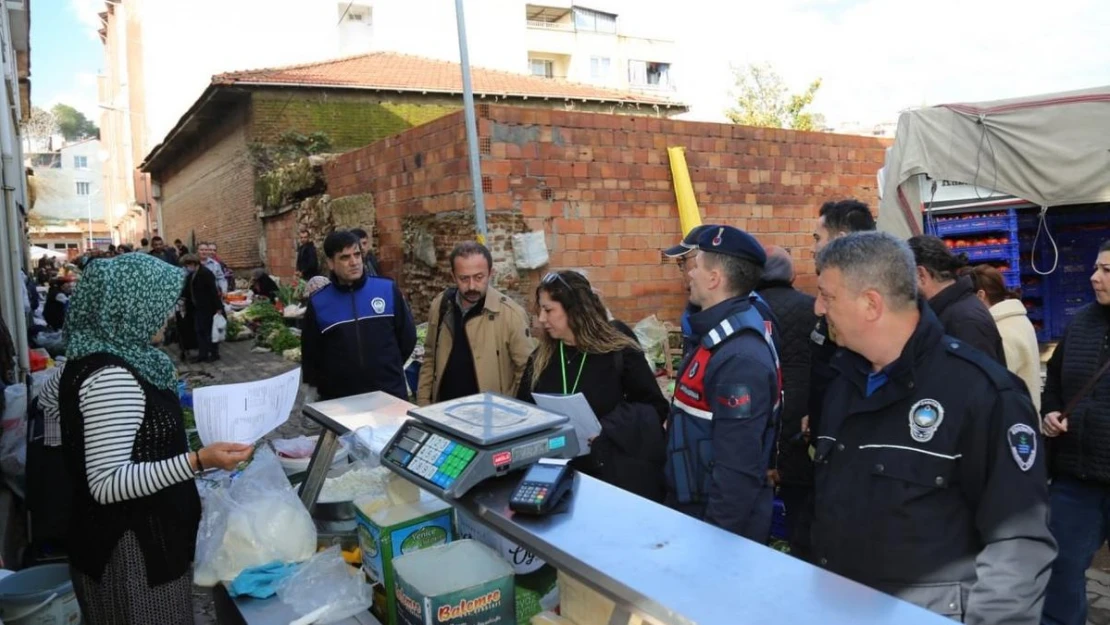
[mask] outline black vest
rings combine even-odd
[[[154,462],[174,457],[189,451],[180,404],[174,391],[156,388],[141,377],[123,360],[107,354],[95,354],[68,362],[60,380],[59,399],[64,451],[73,486],[73,509],[70,523],[68,552],[71,564],[85,574],[99,581],[118,541],[129,530],[134,532],[143,555],[149,583],[152,587],[178,578],[187,572],[193,559],[201,509],[199,496],[194,481],[175,484],[146,497],[109,504],[99,504],[91,495],[86,474],[83,418],[79,406],[80,387],[89,376],[108,366],[119,366],[129,371],[142,387],[146,402],[143,421],[135,437],[131,457],[131,462]]]
[[[1106,373],[1091,393],[1079,402],[1068,417],[1068,432],[1051,441],[1051,466],[1053,475],[1068,476],[1110,484],[1110,373]],[[1065,404],[1071,401],[1088,382],[1110,355],[1110,314],[1104,306],[1093,303],[1079,310],[1068,327],[1063,345],[1064,351],[1061,373],[1062,398]]]

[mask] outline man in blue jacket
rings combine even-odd
[[[690,300],[702,310],[690,316],[690,328],[697,345],[681,363],[668,425],[668,450],[666,468],[668,506],[760,543],[769,539],[772,511],[773,487],[766,476],[775,452],[777,423],[782,401],[778,355],[772,335],[773,324],[753,305],[752,291],[758,283],[767,257],[763,248],[753,236],[730,226],[716,226],[699,235],[697,264],[690,272]]]
[[[324,250],[331,273],[331,284],[314,293],[309,300],[303,323],[302,342],[302,368],[305,383],[317,389],[319,400],[333,399],[381,390],[401,399],[409,399],[403,366],[416,344],[415,325],[409,308],[393,280],[365,274],[359,238],[349,231],[336,231],[324,240]]]

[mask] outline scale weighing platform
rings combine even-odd
[[[407,411],[415,420],[407,420],[381,452],[382,464],[441,497],[458,498],[483,481],[530,465],[540,458],[573,459],[579,452],[575,431],[568,418],[520,401],[492,393],[482,393]]]

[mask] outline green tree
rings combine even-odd
[[[751,64],[743,67],[732,67],[736,84],[732,95],[736,100],[736,105],[726,111],[726,115],[733,123],[751,126],[795,129],[800,130],[822,130],[824,117],[808,110],[822,84],[820,77],[814,81],[800,94],[790,94],[781,76],[768,64],[759,65]]]
[[[51,111],[56,119],[61,133],[68,142],[96,136],[99,131],[98,127],[82,113],[71,106],[59,103],[53,107]]]

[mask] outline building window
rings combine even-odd
[[[88,169],[88,160],[87,156],[80,155],[76,155],[74,158],[74,167],[77,169]]]
[[[545,59],[529,59],[530,69],[530,73],[534,76],[549,78],[554,78],[553,65],[553,61]]]
[[[61,250],[62,250],[66,249],[66,244],[64,243],[56,243],[53,245],[54,249]]]
[[[617,15],[579,7],[573,8],[574,16],[574,21],[576,29],[580,31],[586,31],[615,34],[617,31],[616,25]]]
[[[78,248],[78,244],[74,243],[69,243],[68,246],[69,249],[76,249]]]
[[[590,70],[592,79],[597,80],[606,80],[609,78],[610,70],[610,58],[606,57],[591,57],[591,66]]]
[[[364,5],[355,4],[351,2],[339,2],[338,7],[339,21],[345,25],[357,25],[372,26],[372,16],[371,7]]]
[[[670,87],[671,83],[669,73],[670,64],[666,63],[661,63],[641,61],[629,61],[629,82],[635,86]]]
[[[88,196],[90,193],[90,189],[91,183],[87,182],[76,182],[76,192],[78,196]]]

